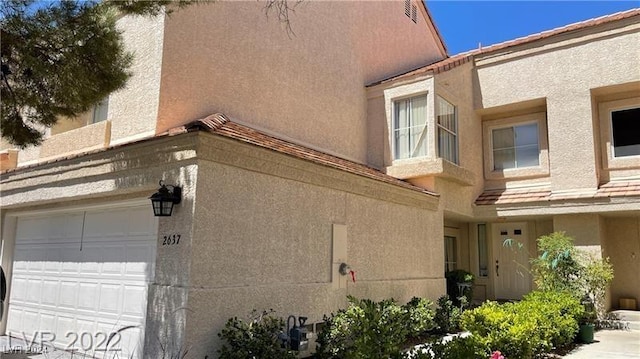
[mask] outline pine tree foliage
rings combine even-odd
[[[108,94],[125,86],[127,80],[131,75],[129,69],[133,56],[123,48],[121,33],[115,28],[118,14],[159,15],[170,1],[67,1],[53,2],[44,6],[32,0],[9,0],[0,3],[1,45],[1,79],[0,83],[1,109],[0,129],[3,137],[13,144],[23,148],[30,145],[37,145],[42,141],[43,135],[40,129],[52,126],[61,117],[75,117],[89,110]],[[178,1],[177,6],[187,5],[190,1]]]
[[[202,0],[65,0],[46,3],[35,0],[1,0],[0,5],[0,45],[1,49],[0,108],[0,131],[4,139],[21,148],[40,144],[43,139],[42,129],[53,126],[60,117],[75,117],[89,110],[112,92],[124,87],[131,74],[129,70],[134,55],[125,50],[121,34],[116,27],[117,17],[123,15],[162,16],[183,7]],[[294,8],[285,0],[265,0],[265,14],[273,12],[290,33],[289,14]]]

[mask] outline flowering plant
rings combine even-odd
[[[500,351],[496,351],[491,355],[490,359],[505,359],[505,358]]]

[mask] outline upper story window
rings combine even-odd
[[[402,159],[426,156],[427,152],[427,96],[423,95],[395,101],[393,104],[394,109],[393,122],[393,137],[394,159]]]
[[[545,112],[536,112],[528,114],[482,121],[483,122],[484,173],[487,180],[519,179],[549,176],[549,153]]]
[[[529,123],[493,129],[492,132],[492,144],[493,166],[493,170],[499,170],[519,168],[539,166],[539,154],[538,123]]]
[[[640,154],[640,107],[633,108],[623,109],[611,111],[611,125],[614,157],[639,156]]]
[[[440,97],[437,97],[437,113],[436,117],[437,121],[438,141],[438,153],[440,157],[455,164],[459,164],[458,153],[458,128],[456,107],[447,101]]]
[[[108,113],[109,97],[106,97],[97,104],[94,106],[90,123],[96,123],[107,120]]]
[[[632,97],[598,103],[600,126],[599,125],[602,156],[602,168],[606,170],[605,178],[625,177],[631,175],[635,175],[640,167],[640,97]]]

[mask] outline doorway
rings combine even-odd
[[[520,223],[498,223],[493,225],[493,250],[494,272],[493,270],[495,298],[505,300],[519,300],[530,291],[531,281],[528,250],[529,244],[527,229],[527,225],[524,221]],[[511,239],[512,243],[510,246],[505,244],[506,239]]]

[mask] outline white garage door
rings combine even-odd
[[[148,283],[153,280],[157,232],[157,223],[149,206],[101,210],[90,210],[34,217],[18,217],[7,329],[12,336],[48,341],[55,338],[56,347],[87,352],[97,356],[129,358],[141,356],[145,321]],[[120,329],[130,326],[136,327],[119,332],[111,339],[107,348],[107,337]],[[116,353],[111,350],[122,350]]]

